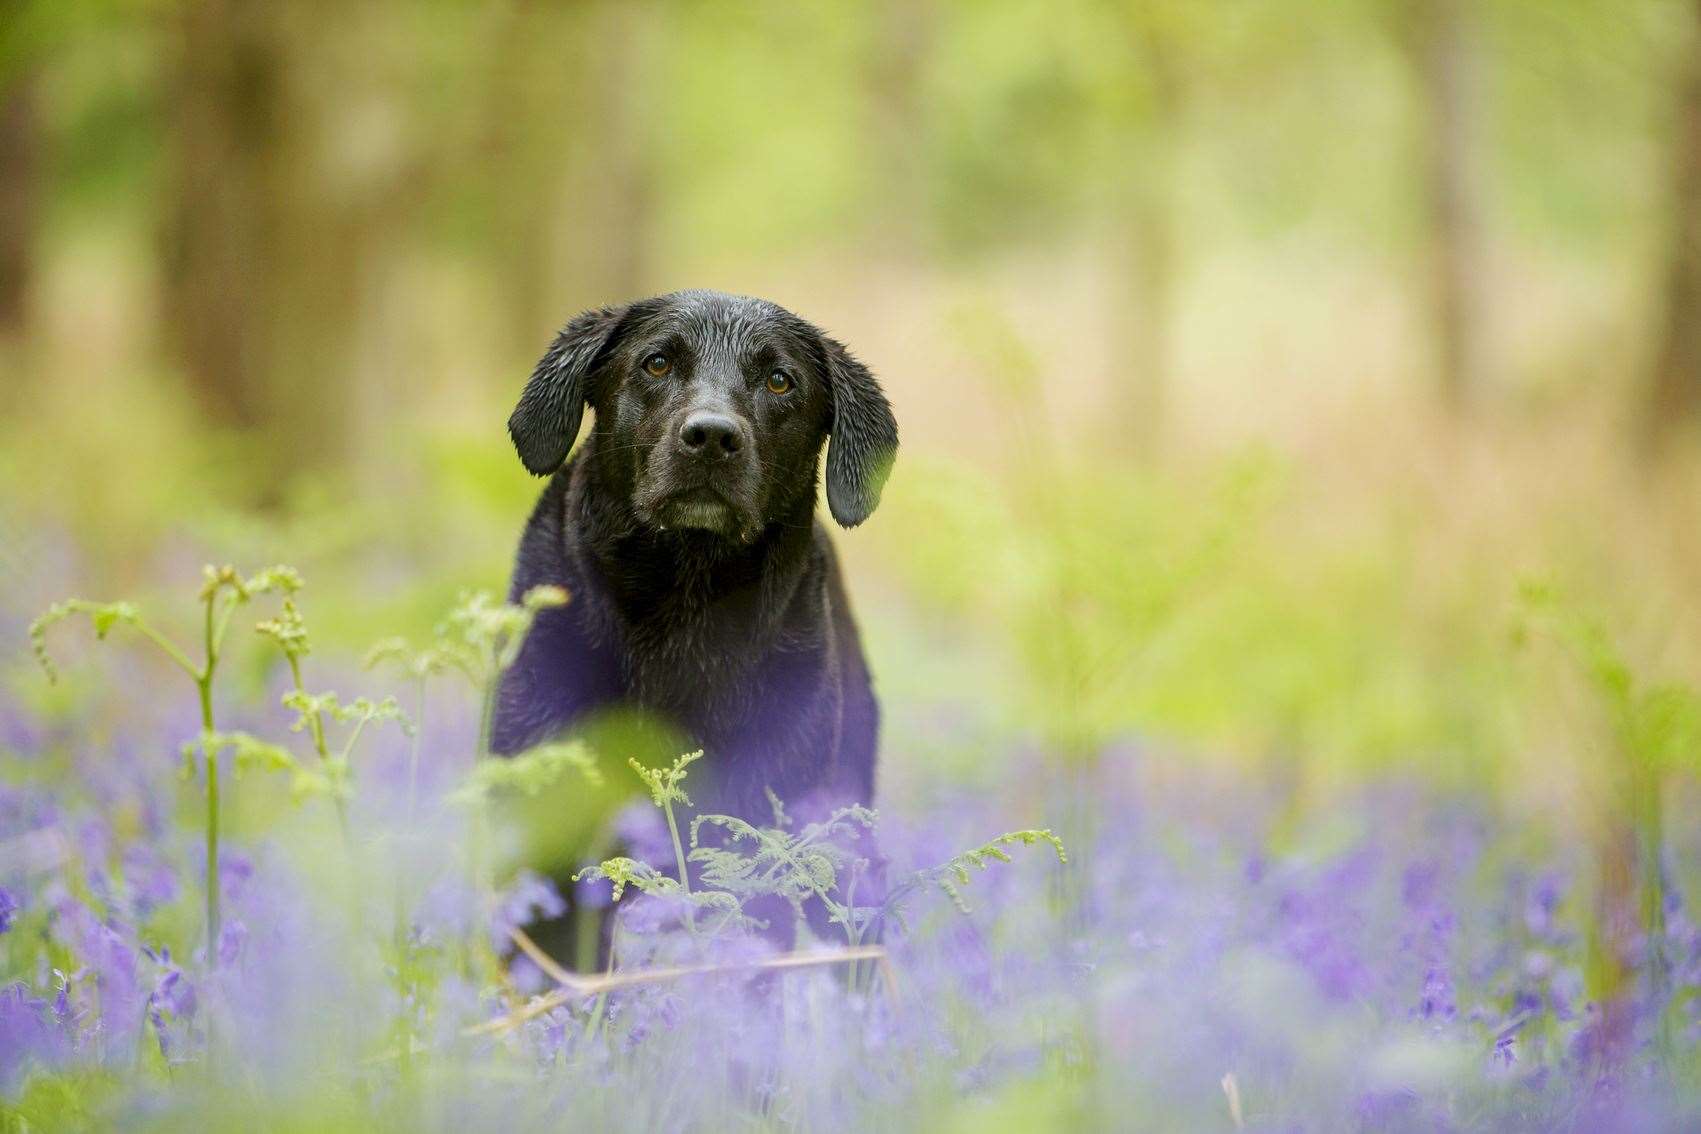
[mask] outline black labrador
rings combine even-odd
[[[635,709],[658,718],[704,754],[688,785],[698,810],[762,821],[770,816],[769,789],[800,817],[843,803],[873,803],[878,707],[828,532],[814,519],[822,444],[828,504],[840,526],[858,526],[875,509],[898,444],[895,419],[877,380],[840,343],[771,301],[691,290],[580,314],[567,325],[537,365],[508,424],[522,463],[536,476],[552,475],[522,535],[510,594],[515,599],[540,583],[563,586],[572,597],[565,607],[543,611],[500,686],[492,726],[492,749],[511,754],[570,730],[608,709]],[[568,460],[586,403],[596,411],[589,438]]]

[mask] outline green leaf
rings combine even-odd
[[[28,636],[32,653],[50,682],[57,681],[57,671],[46,648],[46,633],[53,625],[77,615],[86,615],[90,620],[97,638],[103,641],[114,626],[120,624],[139,625],[141,620],[138,608],[130,602],[99,603],[73,598],[54,603],[29,625]]]
[[[503,790],[534,797],[555,784],[571,770],[592,783],[602,783],[602,776],[589,749],[580,740],[545,744],[509,758],[481,761],[468,776],[467,782],[450,797],[459,802],[477,802]]]
[[[279,616],[256,623],[257,632],[274,640],[287,657],[296,658],[307,656],[311,650],[305,626],[298,609],[292,599],[284,598]]]
[[[691,807],[691,801],[681,786],[687,775],[687,767],[704,756],[703,749],[677,757],[671,766],[665,769],[649,769],[632,757],[627,761],[647,787],[653,801],[658,808],[663,808],[670,802],[679,802]]]
[[[359,726],[377,722],[395,721],[406,735],[412,735],[415,725],[392,696],[377,702],[365,697],[359,697],[345,706],[334,692],[311,694],[301,690],[289,690],[281,698],[282,705],[295,711],[297,716],[290,726],[292,731],[300,732],[311,727],[314,716],[327,717],[341,723],[353,723]]]
[[[185,763],[184,774],[192,774],[196,754],[200,753],[203,759],[215,759],[226,751],[233,752],[233,766],[239,775],[250,771],[273,772],[291,772],[297,769],[297,761],[287,749],[255,737],[248,732],[208,732],[199,739],[185,743],[181,748]]]
[[[980,846],[966,851],[934,867],[915,872],[905,884],[894,889],[887,902],[888,909],[895,909],[900,899],[918,888],[929,884],[937,886],[961,913],[972,912],[961,892],[972,880],[972,871],[985,871],[992,862],[1009,863],[1013,861],[1005,847],[1047,845],[1052,848],[1060,864],[1067,865],[1068,857],[1063,842],[1049,829],[1024,829],[1005,833]]]

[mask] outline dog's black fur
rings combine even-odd
[[[872,802],[879,711],[833,548],[814,515],[820,450],[827,439],[826,488],[832,515],[848,529],[873,512],[897,445],[896,422],[877,381],[842,345],[788,311],[763,300],[693,290],[588,312],[572,319],[539,362],[508,424],[521,460],[534,475],[553,475],[522,535],[510,592],[513,599],[541,583],[565,587],[570,603],[542,613],[499,689],[492,729],[492,749],[510,754],[561,734],[609,709],[636,709],[661,719],[706,753],[689,784],[698,810],[766,820],[769,788],[793,810]],[[586,403],[596,412],[589,438],[567,461]]]

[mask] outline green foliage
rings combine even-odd
[[[805,903],[817,899],[828,912],[829,921],[842,927],[849,944],[858,945],[870,927],[883,917],[902,918],[902,903],[922,887],[938,887],[964,915],[970,911],[960,892],[975,871],[985,871],[993,862],[1011,863],[1007,847],[1049,845],[1062,865],[1069,863],[1064,844],[1051,830],[1029,829],[1009,832],[936,866],[916,872],[891,889],[879,907],[856,904],[856,884],[870,863],[856,852],[864,837],[877,828],[877,813],[857,804],[836,809],[825,818],[795,831],[781,800],[769,789],[766,793],[775,817],[772,826],[761,826],[725,814],[702,814],[691,819],[688,855],[680,848],[672,804],[690,802],[682,787],[689,766],[703,755],[700,751],[682,755],[667,769],[648,769],[633,760],[632,766],[650,791],[652,802],[665,813],[675,841],[677,875],[670,876],[651,865],[620,856],[580,870],[573,879],[602,878],[611,882],[616,902],[629,886],[647,894],[684,900],[692,909],[710,908],[728,915],[717,927],[758,924],[742,912],[753,899],[783,898],[801,924]],[[711,844],[702,839],[706,827],[720,831],[724,837]],[[688,884],[688,864],[695,864],[698,886]]]
[[[288,596],[300,590],[303,584],[299,573],[290,567],[281,565],[266,569],[246,579],[240,575],[234,567],[227,565],[216,568],[208,564],[203,570],[203,585],[199,595],[203,602],[210,601],[222,592],[228,591],[236,602],[245,603],[260,595],[274,592]]]
[[[392,696],[376,701],[361,696],[346,705],[342,704],[334,692],[311,694],[293,690],[283,695],[281,704],[296,711],[298,719],[290,725],[291,730],[298,732],[308,727],[313,717],[326,716],[340,722],[353,722],[358,728],[370,723],[388,721],[396,722],[405,734],[412,734],[414,726]]]
[[[300,731],[306,727],[311,716],[328,715],[337,720],[347,720],[363,716],[369,720],[377,708],[368,698],[359,698],[349,706],[343,706],[335,692],[313,694],[292,690],[284,694],[281,701],[284,707],[292,709],[298,714],[297,719],[290,727],[292,731]],[[386,715],[392,718],[400,716],[392,698],[386,698],[382,706]]]
[[[527,591],[519,605],[493,605],[485,593],[475,594],[449,615],[448,625],[451,640],[478,653],[485,664],[485,673],[507,669],[515,660],[536,615],[540,610],[564,606],[569,599],[565,589],[552,586],[539,586]]]
[[[416,652],[403,637],[382,639],[367,652],[365,663],[369,668],[388,663],[399,664],[420,683],[420,696],[423,702],[425,680],[446,674],[458,674],[477,690],[483,701],[476,760],[481,761],[489,754],[490,730],[497,685],[502,673],[514,663],[539,611],[564,606],[570,599],[565,589],[556,586],[542,585],[528,590],[518,604],[498,603],[487,591],[464,591],[447,616],[435,626],[432,643]]]
[[[297,762],[286,748],[261,740],[246,732],[210,732],[195,741],[183,743],[181,751],[183,761],[182,774],[186,780],[194,775],[197,753],[203,761],[216,759],[226,751],[233,752],[233,765],[239,773],[250,771],[289,772],[297,770]]]
[[[868,864],[854,850],[861,833],[874,829],[875,813],[857,805],[836,810],[825,819],[794,833],[782,825],[758,827],[732,816],[714,814],[696,816],[691,823],[689,861],[701,864],[700,878],[705,885],[734,895],[741,904],[759,896],[772,895],[783,898],[801,918],[804,902],[813,897],[823,901],[833,922],[844,926],[853,945],[866,925],[866,912],[860,917],[851,903],[854,896],[840,884],[849,884]],[[727,837],[720,845],[702,845],[701,834],[704,827],[720,828]]]
[[[740,914],[740,904],[736,897],[727,893],[688,889],[677,879],[662,873],[653,866],[627,857],[617,856],[576,872],[572,877],[575,882],[585,879],[600,878],[610,881],[614,901],[620,900],[628,887],[651,896],[681,900],[695,908],[716,911],[737,920]],[[731,923],[724,919],[717,928]]]
[[[659,808],[666,808],[675,801],[691,807],[691,801],[684,791],[682,785],[686,777],[688,766],[703,757],[703,750],[678,756],[671,766],[665,769],[648,769],[633,758],[628,762],[646,786],[655,805]]]
[[[67,599],[53,604],[41,615],[32,621],[28,629],[28,636],[33,654],[49,681],[57,681],[58,674],[46,646],[47,632],[53,625],[77,615],[87,615],[99,640],[104,640],[115,624],[134,626],[140,624],[140,613],[134,604],[127,602],[97,603],[79,599]]]
[[[194,776],[198,758],[202,762],[217,759],[228,750],[232,755],[232,767],[239,776],[251,772],[283,774],[289,778],[291,796],[297,803],[317,796],[345,801],[352,793],[348,759],[338,756],[322,761],[315,766],[302,763],[286,748],[239,731],[210,733],[181,747],[183,779]]]
[[[585,743],[576,740],[543,744],[505,759],[480,761],[468,775],[464,784],[452,796],[460,802],[482,801],[502,792],[514,792],[533,798],[553,787],[570,771],[595,784],[602,783],[602,773]]]
[[[993,862],[1010,863],[1012,859],[1006,848],[1016,846],[1049,845],[1054,851],[1060,865],[1067,865],[1069,860],[1063,842],[1050,829],[1024,829],[1006,833],[980,846],[964,852],[937,866],[917,872],[904,887],[899,887],[887,904],[896,909],[904,896],[916,887],[929,883],[938,886],[960,912],[966,914],[972,911],[960,891],[971,882],[971,871],[985,871]]]
[[[1668,917],[1667,818],[1667,784],[1675,773],[1701,770],[1701,692],[1677,683],[1649,685],[1639,675],[1603,622],[1550,581],[1528,580],[1522,586],[1513,640],[1528,645],[1538,634],[1556,641],[1594,694],[1607,721],[1607,752],[1595,771],[1605,773],[1592,803],[1605,834],[1597,834],[1601,866],[1595,899],[1603,912],[1588,929],[1590,993],[1603,1003],[1622,997],[1638,945],[1629,940],[1629,921],[1634,917],[1640,934],[1658,940]],[[1656,1023],[1656,1039],[1662,1051],[1669,1051],[1674,1031],[1686,1017],[1671,1004]],[[1660,989],[1668,979],[1668,961],[1657,949],[1649,962],[1649,980]]]
[[[30,1134],[35,1131],[88,1130],[101,1128],[111,1121],[111,1108],[126,1088],[123,1079],[115,1070],[86,1067],[64,1072],[35,1071],[26,1078],[12,1100],[0,1096],[0,1134]]]
[[[621,900],[628,886],[648,894],[668,897],[683,895],[684,891],[679,880],[668,876],[648,864],[623,856],[616,856],[598,864],[581,869],[571,877],[574,882],[596,878],[607,879],[612,885],[612,896],[615,901]]]
[[[1204,603],[1236,586],[1279,487],[1281,469],[1263,454],[1253,453],[1223,469],[1205,489],[1186,495],[1136,469],[1108,470],[1035,445],[1022,469],[1003,477],[970,477],[963,469],[927,470],[899,500],[904,526],[891,537],[904,543],[903,565],[919,591],[962,615],[971,611],[997,628],[1025,673],[1012,714],[1076,759],[1091,759],[1107,739],[1162,722],[1160,698],[1172,690],[1169,652],[1197,626]],[[1058,492],[1058,485],[1091,484],[1091,491]]]
[[[54,604],[30,625],[31,650],[51,682],[57,674],[46,648],[47,629],[75,615],[87,616],[100,640],[116,625],[127,625],[144,635],[194,682],[200,703],[202,729],[198,738],[181,746],[184,779],[201,772],[207,802],[205,836],[207,852],[206,923],[208,957],[216,954],[219,926],[218,858],[220,834],[219,760],[227,752],[238,775],[256,771],[288,775],[294,800],[329,796],[342,818],[344,804],[351,792],[351,758],[367,725],[392,721],[411,736],[415,727],[392,697],[376,701],[362,696],[344,704],[334,692],[310,693],[303,686],[301,661],[311,650],[306,624],[292,597],[304,586],[299,572],[281,564],[245,577],[232,566],[205,566],[197,597],[203,609],[202,657],[199,663],[143,619],[137,606],[129,601],[102,604],[71,598]],[[295,687],[283,695],[282,705],[295,713],[292,732],[310,731],[318,760],[308,766],[283,746],[242,731],[219,731],[213,720],[213,689],[229,624],[235,610],[268,593],[282,596],[280,613],[255,625],[256,632],[276,645],[287,661]],[[469,629],[460,639],[469,649],[482,644],[490,657],[498,660],[519,647],[505,636],[525,632],[535,611],[566,600],[557,589],[540,589],[528,595],[526,604],[484,618],[490,627],[483,639]],[[325,720],[350,725],[342,747],[333,752],[326,742]]]
[[[1701,771],[1701,692],[1682,683],[1649,684],[1640,679],[1604,624],[1549,581],[1527,580],[1520,588],[1519,618],[1514,627],[1514,641],[1527,644],[1535,634],[1545,633],[1561,644],[1601,699],[1623,755],[1655,776],[1679,769]]]
[[[414,676],[436,676],[457,672],[481,690],[493,684],[497,676],[513,663],[538,611],[563,606],[570,600],[564,588],[541,585],[526,592],[519,604],[498,603],[488,591],[464,591],[447,616],[436,626],[431,644],[415,652],[404,638],[388,638],[374,645],[365,657],[368,668],[388,663],[401,663]]]
[[[310,644],[304,622],[299,610],[292,599],[286,598],[283,602],[280,614],[274,618],[260,621],[256,626],[257,632],[273,640],[286,657],[296,659],[307,656],[310,651]]]

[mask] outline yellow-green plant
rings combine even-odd
[[[1611,907],[1628,895],[1605,892],[1615,886],[1634,888],[1635,917],[1650,946],[1648,973],[1656,996],[1663,995],[1670,975],[1661,944],[1666,930],[1667,886],[1663,860],[1666,837],[1665,795],[1668,781],[1676,771],[1701,769],[1701,692],[1677,682],[1650,683],[1640,677],[1603,622],[1549,582],[1527,581],[1520,588],[1515,640],[1521,645],[1540,633],[1557,642],[1594,692],[1606,719],[1610,749],[1608,764],[1617,774],[1616,792],[1610,793],[1607,840],[1602,849],[1603,907],[1592,929],[1591,956],[1597,995],[1609,1002],[1622,996],[1624,943]],[[1659,1028],[1662,1049],[1670,1049],[1671,1013],[1662,1012]],[[1616,845],[1626,833],[1631,847],[1627,878],[1619,865],[1625,858]]]
[[[196,660],[143,617],[139,608],[131,602],[98,603],[74,598],[52,604],[28,629],[32,650],[50,682],[57,679],[57,672],[45,645],[48,628],[75,616],[87,616],[99,640],[104,640],[115,626],[126,626],[145,637],[192,680],[197,690],[202,725],[199,746],[205,773],[206,823],[206,947],[208,967],[216,967],[220,926],[219,850],[220,818],[219,752],[234,748],[240,766],[277,766],[281,750],[242,734],[220,734],[214,722],[213,691],[228,627],[236,609],[267,593],[293,595],[303,584],[295,569],[279,565],[244,579],[232,566],[206,567],[198,598],[203,609],[200,657]]]
[[[855,804],[834,810],[825,818],[798,828],[772,790],[766,792],[773,812],[772,825],[759,825],[725,814],[700,814],[690,821],[688,853],[681,841],[674,804],[692,805],[683,788],[688,766],[703,756],[700,751],[681,756],[668,768],[649,769],[633,761],[632,766],[649,790],[652,802],[667,818],[674,849],[676,876],[669,876],[653,866],[624,856],[609,859],[575,873],[574,880],[599,877],[610,882],[616,902],[627,888],[684,901],[688,925],[695,933],[694,910],[708,907],[723,913],[714,930],[731,926],[760,927],[762,923],[743,914],[744,907],[757,897],[783,898],[801,924],[806,902],[819,901],[831,922],[841,927],[850,946],[857,947],[884,920],[902,921],[903,903],[922,888],[937,887],[965,914],[970,911],[961,893],[975,872],[1012,860],[1008,847],[1050,845],[1061,865],[1069,862],[1063,842],[1049,829],[1027,829],[1008,832],[933,867],[915,871],[888,891],[877,906],[858,906],[856,887],[869,868],[869,861],[857,853],[859,844],[875,830],[879,818],[873,810]],[[718,828],[726,838],[715,846],[703,842],[704,827]],[[688,864],[697,864],[700,887],[691,886]],[[852,964],[851,979],[856,981],[860,967]]]

